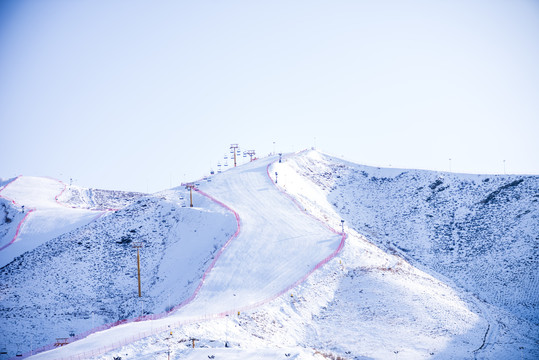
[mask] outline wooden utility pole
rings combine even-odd
[[[239,145],[237,144],[231,144],[230,148],[231,150],[234,154],[234,166],[235,168],[237,163],[236,158],[236,149],[238,149]]]
[[[132,245],[132,247],[137,249],[137,260],[138,278],[138,296],[141,297],[141,279],[140,262],[140,258],[139,249],[142,248],[142,242],[137,242]]]

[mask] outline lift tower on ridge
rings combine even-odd
[[[185,186],[186,189],[190,190],[190,207],[193,207],[193,199],[192,194],[193,188],[197,187],[196,186],[195,184],[191,182],[192,183],[182,183],[182,186]]]
[[[250,161],[253,161],[253,157],[255,154],[255,150],[247,150],[245,153],[250,156]]]
[[[238,144],[231,144],[230,147],[232,153],[233,151],[234,157],[234,166],[235,168],[237,164],[236,157],[236,149],[240,148]]]

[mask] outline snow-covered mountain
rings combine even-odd
[[[67,186],[56,179],[20,176],[7,182],[0,187],[0,206],[3,210],[5,216],[0,223],[0,267],[5,265],[18,256],[56,237],[93,221],[111,210],[113,206],[124,206],[142,194],[108,191],[94,191],[90,189],[83,191],[79,188]],[[86,194],[85,199],[80,198],[82,193]]]
[[[306,156],[295,162],[295,169],[303,176],[312,179],[328,196],[328,201],[349,225],[379,247],[398,254],[416,264],[435,271],[451,279],[460,287],[472,292],[480,299],[510,312],[514,315],[535,324],[539,324],[539,245],[539,176],[491,175],[473,175],[397,169],[381,169],[347,163],[334,158]]]
[[[477,307],[480,316],[487,322],[482,349],[489,347],[485,354],[502,358],[537,358],[539,334],[538,250],[539,230],[539,176],[471,175],[412,170],[375,168],[354,164],[315,152],[289,158],[279,169],[279,183],[319,217],[326,219],[341,217],[352,230],[364,235],[367,240],[386,252],[397,256],[456,289],[465,291],[464,295],[471,307]]]
[[[62,204],[92,210],[116,209],[34,247],[0,269],[2,336],[11,355],[46,344],[58,337],[68,337],[120,319],[175,309],[150,321],[131,322],[89,335],[66,346],[33,357],[37,359],[82,358],[109,359],[115,357],[153,359],[168,353],[175,359],[338,359],[374,359],[539,358],[537,308],[537,208],[539,177],[464,175],[411,170],[381,169],[352,164],[311,150],[286,156],[281,164],[276,156],[262,159],[217,175],[199,185],[194,208],[185,207],[186,189],[179,188],[148,196],[109,193],[83,189],[64,190]],[[141,242],[143,302],[138,301],[134,242]],[[11,222],[0,224],[8,233],[21,216],[18,205],[5,200],[3,210]],[[346,241],[339,233],[344,218]],[[1,197],[15,182],[0,190]],[[197,349],[190,349],[194,338]]]
[[[40,345],[54,343],[55,339],[81,333],[100,325],[145,314],[164,312],[191,294],[216,250],[235,230],[234,217],[218,206],[214,206],[204,199],[206,210],[187,209],[181,191],[161,193],[157,196],[76,188],[62,192],[66,199],[62,204],[72,211],[71,207],[103,208],[124,207],[82,226],[46,241],[42,244],[32,242],[33,238],[44,236],[40,234],[19,239],[14,242],[29,242],[34,248],[17,257],[0,269],[0,282],[3,286],[0,307],[2,319],[2,336],[9,350],[24,352]],[[138,295],[137,262],[135,243],[141,243],[142,280],[145,293],[142,302],[133,294]],[[87,203],[81,194],[90,193],[100,195]],[[42,194],[43,187],[32,188],[34,194]],[[49,179],[32,179],[40,185]],[[49,221],[57,220],[56,214],[49,214]],[[7,209],[13,213],[15,207],[8,204]],[[36,213],[45,212],[38,207]]]

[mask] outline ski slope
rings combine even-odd
[[[23,253],[35,248],[49,240],[89,223],[104,213],[103,211],[96,211],[85,209],[71,208],[58,201],[58,196],[64,191],[66,186],[62,183],[53,179],[37,177],[21,176],[2,188],[0,196],[9,201],[20,213],[16,218],[16,222],[6,234],[0,240],[0,267],[4,266]]]
[[[169,316],[158,320],[125,324],[90,336],[61,348],[34,356],[35,359],[57,359],[82,354],[86,356],[99,354],[100,349],[113,348],[172,325],[187,324],[209,318],[221,317],[257,307],[278,297],[306,279],[307,276],[337,253],[344,245],[344,236],[331,229],[303,211],[285,194],[276,187],[268,174],[268,166],[277,159],[271,156],[212,177],[212,182],[200,184],[200,193],[195,193],[195,203],[206,194],[226,204],[240,216],[240,233],[226,244],[218,259],[207,272],[202,285],[196,292],[196,297]]]
[[[286,156],[283,163],[276,163],[274,158],[262,159],[212,177],[210,182],[201,181],[198,192],[194,193],[195,208],[182,208],[188,215],[198,212],[218,215],[215,202],[235,213],[239,232],[227,240],[213,241],[214,249],[193,273],[196,282],[187,287],[168,274],[175,269],[183,273],[187,265],[180,261],[175,265],[173,259],[187,251],[172,233],[146,229],[141,235],[156,234],[146,249],[148,258],[152,242],[163,243],[168,257],[167,270],[158,272],[164,286],[177,283],[175,291],[189,293],[171,314],[157,314],[158,306],[154,307],[153,314],[92,334],[67,346],[33,356],[37,359],[110,359],[114,357],[145,359],[166,358],[168,351],[172,359],[204,359],[213,357],[225,360],[248,358],[297,359],[362,358],[383,359],[537,358],[536,327],[465,290],[453,280],[415,262],[397,251],[384,249],[368,240],[376,239],[371,232],[367,239],[356,231],[357,222],[336,205],[336,185],[347,191],[348,178],[341,163],[313,151]],[[173,222],[168,216],[175,199],[185,197],[185,189],[172,189],[133,206],[124,215],[121,211],[95,222],[115,239],[133,227],[132,223],[118,232],[115,217],[139,223],[139,217],[152,223]],[[215,226],[213,218],[202,217],[196,225],[187,223],[195,218],[181,216],[187,221],[177,223],[177,228],[199,236],[201,225],[207,232],[202,239],[211,238],[217,229],[227,236],[234,232],[230,226]],[[164,203],[151,212],[143,212],[134,220],[132,215],[151,202]],[[366,201],[370,194],[349,193],[345,201]],[[343,217],[348,238],[344,247],[344,237],[333,230],[340,228]],[[363,216],[370,215],[367,210],[382,205],[374,203],[353,213]],[[166,291],[157,291],[153,303],[165,303]],[[365,221],[365,226],[374,224],[379,215]],[[191,238],[192,249],[196,249],[201,241]],[[153,247],[153,261],[158,261],[158,249]],[[398,217],[385,222],[389,230]],[[197,348],[191,349],[191,338],[197,341]],[[400,207],[410,206],[411,201],[403,201]],[[387,170],[397,177],[401,171]],[[93,235],[87,241],[104,237]],[[111,293],[110,302],[118,301]],[[481,192],[471,191],[482,199]],[[397,193],[405,192],[394,185]],[[105,268],[113,274],[118,270]],[[496,223],[490,228],[497,231]]]
[[[471,295],[463,292],[410,265],[401,257],[384,252],[351,229],[346,227],[348,237],[345,246],[335,259],[311,274],[305,281],[276,299],[254,309],[248,308],[240,314],[229,311],[204,318],[190,318],[182,323],[173,323],[171,328],[160,327],[154,322],[153,335],[139,340],[135,337],[128,342],[119,341],[114,350],[103,349],[86,355],[97,360],[104,360],[116,356],[141,359],[166,358],[168,349],[172,359],[204,359],[212,356],[226,360],[243,358],[304,359],[361,359],[365,358],[382,359],[393,358],[404,359],[509,358],[515,347],[530,348],[525,339],[494,336],[502,345],[493,349],[483,343],[490,342],[495,334],[485,319],[493,309],[477,306]],[[317,152],[303,152],[289,157],[282,163],[275,163],[268,168],[270,174],[279,173],[278,186],[291,195],[294,203],[302,204],[301,208],[334,227],[339,227],[341,218],[328,201],[326,192],[318,187],[319,179],[301,175],[297,170],[314,173],[323,160]],[[190,348],[190,338],[197,338],[197,349]],[[95,349],[106,344],[95,338]],[[185,310],[201,305],[194,300]],[[210,306],[220,299],[208,296]],[[263,243],[251,242],[252,246],[263,246]],[[256,200],[258,195],[251,193],[251,199]],[[232,347],[223,346],[228,342]]]
[[[199,294],[199,301],[185,307],[179,312],[186,315],[192,312],[218,313],[255,307],[279,295],[301,280],[340,247],[343,236],[328,229],[324,224],[302,212],[294,202],[276,188],[267,173],[267,166],[276,159],[274,157],[254,162],[240,168],[232,169],[223,176],[216,177],[211,183],[200,186],[202,190],[211,190],[211,195],[227,204],[239,214],[241,219],[241,231],[237,239],[233,241],[214,268]]]

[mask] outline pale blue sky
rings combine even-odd
[[[503,173],[503,159],[508,172],[539,174],[539,1],[456,1],[131,1],[4,0],[0,6],[0,139],[4,151],[0,164],[0,177],[7,178],[20,174],[54,176],[66,181],[71,177],[81,186],[158,192],[181,181],[199,178],[216,165],[232,142],[265,155],[272,151],[275,140],[277,151],[297,151],[315,144],[322,151],[367,165],[449,170],[449,157],[454,172]]]

